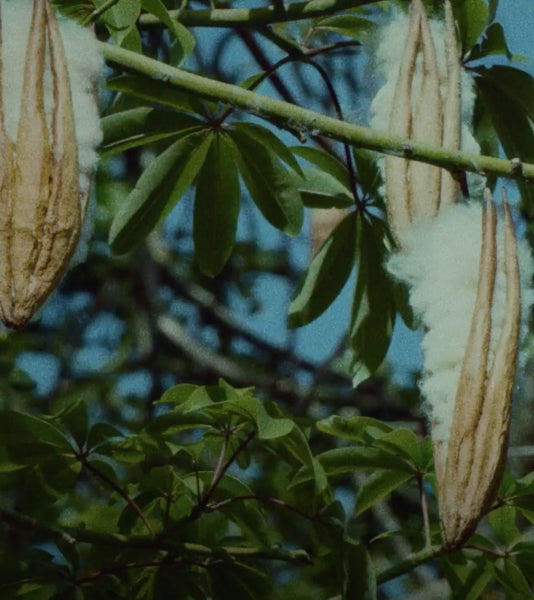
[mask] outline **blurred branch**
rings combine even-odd
[[[359,6],[373,4],[381,0],[314,0],[310,2],[290,3],[282,10],[274,6],[259,8],[195,10],[181,9],[169,11],[170,15],[186,26],[197,27],[219,27],[254,26],[316,18]],[[161,21],[153,14],[144,14],[140,16],[139,23],[143,26],[149,26],[162,25]]]
[[[213,548],[200,544],[174,541],[160,536],[155,538],[144,536],[128,536],[120,534],[112,534],[91,531],[83,527],[69,527],[57,528],[7,508],[0,508],[0,520],[12,526],[41,534],[53,540],[69,544],[84,543],[122,548],[139,548],[168,551],[174,555],[193,559],[198,557],[220,559],[222,552],[234,557],[249,558],[259,558],[307,564],[311,564],[311,559],[307,552],[299,549],[291,551],[285,551],[280,549],[249,547],[229,547],[225,546]]]
[[[142,55],[101,41],[99,45],[105,58],[109,61],[157,80],[165,80],[168,84],[206,98],[231,104],[258,115],[290,130],[305,133],[311,130],[336,140],[372,150],[431,164],[445,168],[453,172],[464,171],[497,175],[511,179],[534,180],[534,164],[522,163],[518,160],[508,160],[447,149],[442,147],[416,142],[358,125],[341,121],[299,106],[246,90],[238,86],[214,80],[179,69]]]

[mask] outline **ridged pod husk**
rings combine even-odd
[[[11,141],[6,133],[4,110],[0,107],[0,188],[1,198],[0,221],[1,255],[3,259],[0,263],[0,317],[8,327],[22,328],[42,304],[63,275],[79,238],[86,199],[79,196],[77,149],[70,84],[63,44],[54,12],[48,0],[34,0],[25,58],[20,113],[16,142]],[[45,110],[44,76],[47,58],[52,80],[52,114],[49,124]]]
[[[502,261],[506,283],[506,313],[490,364],[490,349],[492,341],[492,307],[497,267],[497,215],[491,194],[487,189],[483,210],[482,237],[477,290],[467,343],[461,367],[447,447],[435,435],[434,448],[440,519],[444,545],[451,547],[459,546],[468,538],[490,506],[501,479],[506,454],[510,417],[511,396],[514,381],[519,340],[521,304],[519,271],[515,234],[506,195],[504,201]],[[459,149],[461,142],[461,67],[451,1],[445,0],[445,54],[446,74],[445,97],[441,99],[439,71],[431,30],[422,0],[412,0],[407,36],[396,85],[389,127],[390,133],[414,140],[421,140],[453,150]],[[459,186],[452,174],[445,170],[395,157],[387,157],[385,161],[386,193],[390,228],[402,250],[403,234],[417,219],[431,220],[443,208],[458,201]],[[414,109],[414,86],[420,76],[419,95]]]
[[[395,86],[394,97],[389,119],[389,133],[403,137],[407,140],[421,141],[455,150],[460,149],[460,60],[450,0],[445,0],[445,39],[447,86],[445,98],[441,97],[439,68],[429,20],[422,0],[412,0],[406,41]],[[417,218],[434,218],[441,207],[455,201],[458,194],[458,185],[451,174],[435,166],[388,155],[385,160],[385,175],[388,219],[392,233],[401,247],[403,234]],[[419,76],[420,82],[417,98],[415,100],[415,81]]]
[[[510,420],[511,397],[515,376],[520,327],[521,305],[520,282],[515,233],[506,196],[504,200],[503,245],[503,265],[506,282],[506,315],[500,331],[491,366],[489,360],[492,325],[491,309],[497,267],[496,212],[491,193],[487,190],[483,213],[482,239],[477,294],[466,349],[461,368],[451,428],[445,462],[440,451],[436,457],[436,469],[441,526],[445,545],[453,547],[462,544],[474,530],[477,523],[490,506],[501,479],[506,453]]]

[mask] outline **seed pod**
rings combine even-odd
[[[442,450],[436,455],[436,468],[441,525],[445,545],[458,546],[468,538],[491,503],[501,478],[506,452],[510,419],[511,396],[515,375],[519,338],[521,302],[519,270],[515,235],[506,196],[504,202],[503,263],[506,282],[506,315],[500,331],[492,364],[488,369],[492,324],[491,308],[497,267],[496,250],[496,211],[490,194],[487,190],[483,216],[482,242],[477,293],[468,340],[461,369],[445,463]]]
[[[27,323],[58,283],[65,271],[79,239],[87,202],[88,190],[81,190],[79,184],[78,147],[75,128],[71,87],[63,43],[56,17],[48,0],[34,0],[24,62],[20,112],[15,140],[10,139],[6,131],[6,120],[4,90],[0,101],[0,182],[1,206],[0,215],[1,250],[0,273],[0,316],[5,324],[13,328],[21,328]],[[45,89],[45,79],[50,76],[52,91]],[[0,57],[4,46],[4,39],[0,36]],[[10,31],[4,25],[4,38]]]
[[[461,65],[454,21],[450,0],[445,0],[445,39],[447,86],[443,112],[443,139],[442,144],[444,148],[455,150],[460,149],[461,138]],[[457,201],[459,191],[459,185],[450,172],[443,169],[441,177],[440,209]]]
[[[432,36],[429,20],[421,0],[412,1],[413,11],[417,10],[420,14],[421,43],[422,61],[421,86],[413,116],[411,138],[416,141],[422,141],[435,145],[440,145],[442,141],[442,113],[439,70],[434,42]],[[440,202],[441,168],[414,160],[409,167],[411,217],[412,221],[417,218],[433,218],[437,213]]]
[[[413,0],[410,5],[410,17],[404,49],[398,72],[389,122],[389,133],[411,140],[420,141],[453,149],[460,148],[461,97],[460,84],[460,66],[455,29],[450,0],[445,1],[446,96],[442,101],[440,75],[435,44],[427,13],[421,0]],[[425,163],[387,156],[385,160],[385,174],[388,217],[391,229],[399,245],[403,245],[403,233],[418,219],[430,219],[435,217],[440,207],[450,204],[456,200],[458,193],[458,185],[452,176],[442,169]]]

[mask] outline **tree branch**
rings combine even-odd
[[[238,86],[206,78],[171,66],[134,52],[105,43],[99,42],[101,50],[107,60],[125,68],[130,69],[154,79],[166,81],[168,84],[212,100],[224,102],[248,111],[273,122],[279,126],[294,131],[319,133],[336,140],[372,150],[443,167],[453,172],[466,171],[496,175],[513,179],[534,180],[534,164],[522,163],[515,159],[511,161],[493,157],[451,150],[441,147],[413,141],[358,125],[341,121],[299,106],[246,90]]]
[[[274,6],[248,9],[236,9],[174,10],[168,11],[172,18],[177,19],[184,25],[192,27],[234,27],[238,26],[247,27],[308,19],[324,16],[343,10],[379,2],[381,0],[314,0],[310,2],[291,3],[287,5],[283,12]],[[138,22],[143,26],[157,26],[162,25],[161,21],[153,14],[142,14]]]
[[[176,541],[159,537],[154,538],[146,536],[128,536],[120,534],[110,534],[91,531],[83,527],[69,527],[57,528],[7,508],[0,507],[0,520],[22,529],[33,531],[50,538],[70,544],[85,543],[122,548],[140,548],[167,551],[186,560],[194,560],[198,558],[212,559],[220,559],[222,551],[233,557],[248,558],[259,558],[307,564],[311,564],[311,559],[307,552],[300,549],[289,551],[274,548],[244,547],[234,547],[224,546],[213,548],[200,544]]]

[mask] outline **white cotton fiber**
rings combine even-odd
[[[464,357],[476,295],[481,243],[482,206],[474,202],[468,205],[453,205],[442,211],[433,222],[426,221],[417,223],[406,232],[405,249],[392,255],[387,264],[390,274],[410,285],[410,302],[415,312],[422,321],[425,329],[422,346],[424,354],[424,375],[420,385],[425,400],[428,417],[434,424],[434,439],[447,442],[452,420],[460,367]],[[492,328],[489,364],[499,335],[505,312],[505,279],[502,267],[502,227],[499,220],[498,235],[498,262],[492,309]],[[534,272],[534,265],[527,242],[518,239],[518,254],[521,277],[522,301],[522,340],[526,334],[528,313],[534,299],[531,283]]]
[[[103,65],[94,34],[73,21],[58,15],[58,20],[68,65],[78,146],[79,178],[80,191],[88,191],[97,161],[96,149],[102,138],[95,91],[97,81]],[[2,34],[3,88],[2,92],[6,129],[11,139],[16,140],[19,119],[26,47],[31,19],[33,0],[1,0]],[[46,97],[45,106],[50,118],[52,111],[52,84],[49,70],[45,75],[44,85]]]
[[[383,84],[376,94],[371,104],[370,125],[373,129],[387,131],[389,126],[389,117],[395,93],[395,87],[402,57],[408,29],[408,16],[397,10],[389,24],[379,28],[376,39],[371,42],[375,48],[373,55],[373,73]],[[461,150],[475,154],[480,154],[480,147],[471,133],[471,125],[475,100],[474,81],[472,76],[463,69],[461,75]],[[446,95],[446,69],[444,35],[444,25],[442,21],[431,20],[430,24],[436,51],[436,56],[440,73],[441,91],[442,101]],[[478,174],[468,173],[467,178],[468,187],[471,198],[481,198],[486,180]],[[419,56],[414,78],[412,94],[412,104],[415,109],[421,83],[421,56]],[[383,157],[377,161],[382,169]]]

